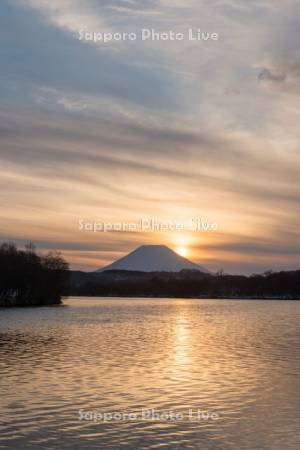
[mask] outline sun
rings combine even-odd
[[[179,255],[183,257],[187,257],[189,252],[188,251],[187,247],[178,247],[176,250],[176,251]]]

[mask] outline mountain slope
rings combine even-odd
[[[139,247],[132,252],[109,265],[97,271],[100,272],[110,270],[124,270],[131,271],[154,272],[164,271],[169,272],[178,272],[185,269],[196,270],[203,272],[208,273],[207,269],[192,262],[187,259],[182,257],[166,246],[162,245],[144,245]]]

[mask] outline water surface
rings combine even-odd
[[[300,449],[299,376],[300,362],[299,337],[300,302],[282,301],[192,300],[165,299],[71,299],[65,301],[66,307],[54,307],[0,310],[0,418],[1,422],[0,449],[152,449],[249,450],[296,450]],[[135,413],[138,419],[107,422],[80,420],[79,410],[101,413]],[[183,414],[184,420],[151,420],[140,417],[142,409]],[[215,419],[199,420],[188,420],[188,409],[214,414]]]

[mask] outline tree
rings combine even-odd
[[[69,270],[68,263],[63,259],[59,253],[51,252],[44,256],[41,256],[36,253],[35,247],[31,242],[25,247],[25,251],[19,249],[12,243],[5,243],[0,246],[0,271],[1,275],[0,282],[0,306],[25,306],[57,304],[61,302],[61,296],[68,280]]]

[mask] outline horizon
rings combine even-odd
[[[244,276],[261,275],[274,272],[275,273],[282,272],[299,271],[300,269],[299,267],[294,269],[280,269],[276,270],[270,269],[259,272],[243,273],[239,272],[235,273],[231,273],[226,271],[221,267],[214,271],[209,269],[198,262],[193,261],[191,257],[185,256],[180,253],[181,247],[177,247],[177,250],[170,247],[164,244],[142,244],[130,250],[126,253],[113,260],[104,266],[94,268],[90,269],[72,267],[66,259],[66,263],[70,266],[70,271],[77,271],[89,273],[92,272],[99,272],[107,270],[126,271],[138,271],[143,272],[143,270],[137,269],[109,269],[109,267],[133,254],[137,251],[145,247],[165,248],[175,254],[174,255],[195,265],[199,267],[197,270],[201,272],[210,274],[215,276],[218,272],[222,272],[225,275],[242,275]],[[18,246],[17,249],[25,251],[29,244],[38,254],[46,253],[39,251],[34,242],[30,241],[20,248]],[[161,270],[157,269],[152,271],[155,272],[164,271],[171,272],[175,272],[168,270]],[[9,241],[8,244],[16,245],[16,243],[12,241]],[[56,250],[51,249],[50,252],[56,252]],[[183,270],[195,270],[193,269],[180,269]],[[5,243],[4,242],[0,242],[0,245]]]

